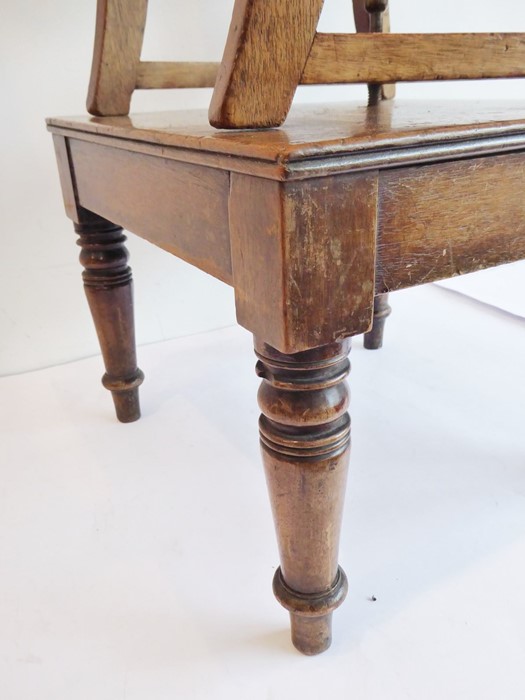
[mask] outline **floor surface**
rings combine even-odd
[[[102,362],[97,358],[0,380],[0,697],[4,700],[318,699],[341,693],[356,700],[472,698],[512,700],[525,697],[525,321],[433,286],[394,294],[384,349],[367,353],[360,338],[354,343],[352,385],[353,449],[340,559],[350,579],[350,596],[334,618],[334,646],[320,657],[304,658],[289,645],[287,615],[273,599],[270,584],[278,558],[257,443],[254,363],[249,334],[237,327],[140,348],[140,359],[147,378],[142,391],[143,419],[125,426],[114,421],[109,398],[99,383]]]

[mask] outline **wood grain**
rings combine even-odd
[[[125,151],[72,139],[69,143],[79,202],[86,208],[120,225],[231,285],[231,262],[228,219],[229,176],[227,172]]]
[[[481,79],[525,76],[525,35],[516,33],[497,34],[325,34],[317,33],[301,79],[302,84],[373,83],[387,83],[409,81]]]
[[[525,153],[501,156],[382,172],[380,180],[380,209],[376,292],[383,292],[421,284],[525,258],[525,199],[522,191],[525,178]]]
[[[98,0],[94,49],[92,67],[87,102],[87,111],[94,115],[126,115],[129,111],[131,97],[136,85],[147,11],[147,0]]]
[[[139,62],[135,88],[140,89],[198,88],[214,87],[220,64],[211,62]]]
[[[373,310],[377,191],[377,173],[369,173],[362,175],[347,175],[298,183],[280,183],[233,173],[231,181],[230,220],[233,274],[236,299],[237,318],[240,324],[282,352],[291,353],[318,346],[367,330],[371,324]]]
[[[324,0],[236,0],[227,41],[209,112],[210,123],[216,127],[225,128],[264,127],[279,126],[284,120],[289,110],[311,48]]]

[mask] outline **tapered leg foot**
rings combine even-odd
[[[273,590],[277,599],[290,613],[292,643],[297,649],[307,655],[315,655],[321,653],[330,647],[332,638],[332,613],[345,599],[348,588],[347,578],[340,566],[337,572],[336,579],[329,590],[318,593],[303,594],[290,589],[284,580],[281,569],[277,569],[273,583]]]
[[[140,417],[138,388],[145,377],[137,366],[133,312],[133,291],[131,270],[127,264],[128,254],[124,244],[126,239],[121,228],[91,212],[82,209],[80,220],[75,226],[81,248],[80,260],[85,269],[83,273],[84,288],[97,333],[106,369],[102,382],[107,389],[111,391],[118,419],[122,422],[132,422]]]
[[[388,303],[388,293],[376,295],[374,302],[374,306],[373,325],[371,330],[364,334],[364,347],[367,349],[378,349],[382,347],[383,343],[384,329],[386,320],[391,313],[392,309]]]
[[[344,600],[347,590],[346,576],[337,563],[339,538],[350,447],[350,421],[347,411],[348,391],[345,379],[349,371],[348,353],[349,343],[345,341],[292,355],[285,355],[265,344],[255,344],[258,357],[257,373],[263,379],[258,397],[262,413],[260,420],[261,447],[279,545],[281,564],[274,578],[273,587],[277,600],[290,612],[293,644],[302,652],[309,655],[318,654],[331,646],[331,614]]]
[[[111,391],[117,417],[119,421],[124,423],[136,421],[140,418],[139,387],[142,383],[144,379],[144,374],[138,367],[134,375],[123,380],[115,379],[106,373],[102,379],[103,386]]]

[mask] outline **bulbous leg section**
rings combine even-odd
[[[85,292],[96,329],[106,369],[102,382],[112,394],[118,419],[122,422],[132,422],[140,417],[138,388],[145,377],[137,366],[133,311],[133,297],[132,274],[128,264],[128,253],[124,244],[126,239],[121,228],[91,212],[83,210],[80,222],[74,225],[79,237],[78,243],[81,247],[80,261],[84,268],[83,277]]]
[[[347,589],[346,575],[338,565],[338,546],[350,448],[350,419],[347,412],[349,393],[345,379],[350,369],[348,358],[349,340],[291,355],[285,355],[264,344],[255,345],[258,358],[257,373],[263,380],[259,391],[261,447],[279,545],[281,564],[274,577],[274,593],[281,604],[291,613],[292,642],[304,654],[317,654],[330,647],[332,612],[343,602]]]
[[[364,334],[364,347],[367,349],[378,349],[382,347],[384,333],[385,323],[392,310],[388,302],[388,293],[375,296],[374,303],[373,325],[370,331]]]

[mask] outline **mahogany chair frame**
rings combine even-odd
[[[138,388],[144,377],[137,366],[133,326],[132,283],[122,230],[124,226],[235,287],[238,322],[254,333],[258,362],[261,445],[282,561],[274,580],[274,593],[291,615],[293,643],[302,653],[317,654],[330,646],[332,613],[346,596],[347,578],[338,564],[338,546],[350,445],[347,385],[349,338],[365,331],[365,345],[379,348],[389,307],[386,292],[525,257],[525,215],[521,185],[525,171],[525,116],[473,124],[458,113],[458,121],[430,127],[390,129],[393,107],[387,103],[399,81],[525,77],[525,41],[522,34],[390,35],[386,0],[354,0],[356,35],[319,34],[316,29],[324,0],[237,0],[222,63],[154,63],[140,61],[148,0],[99,0],[93,66],[87,106],[94,119],[51,119],[66,211],[80,237],[84,283],[106,367],[103,383],[113,394],[118,418],[125,422],[139,418]],[[341,125],[334,117],[324,141],[302,137],[300,117],[291,120],[290,133],[275,131],[248,134],[234,130],[280,126],[287,117],[298,84],[367,82],[370,107],[365,119],[369,132],[342,137]],[[135,88],[215,87],[208,117],[212,125],[233,131],[211,135],[200,125],[158,132],[126,117]],[[501,210],[515,222],[511,230],[501,231]]]

